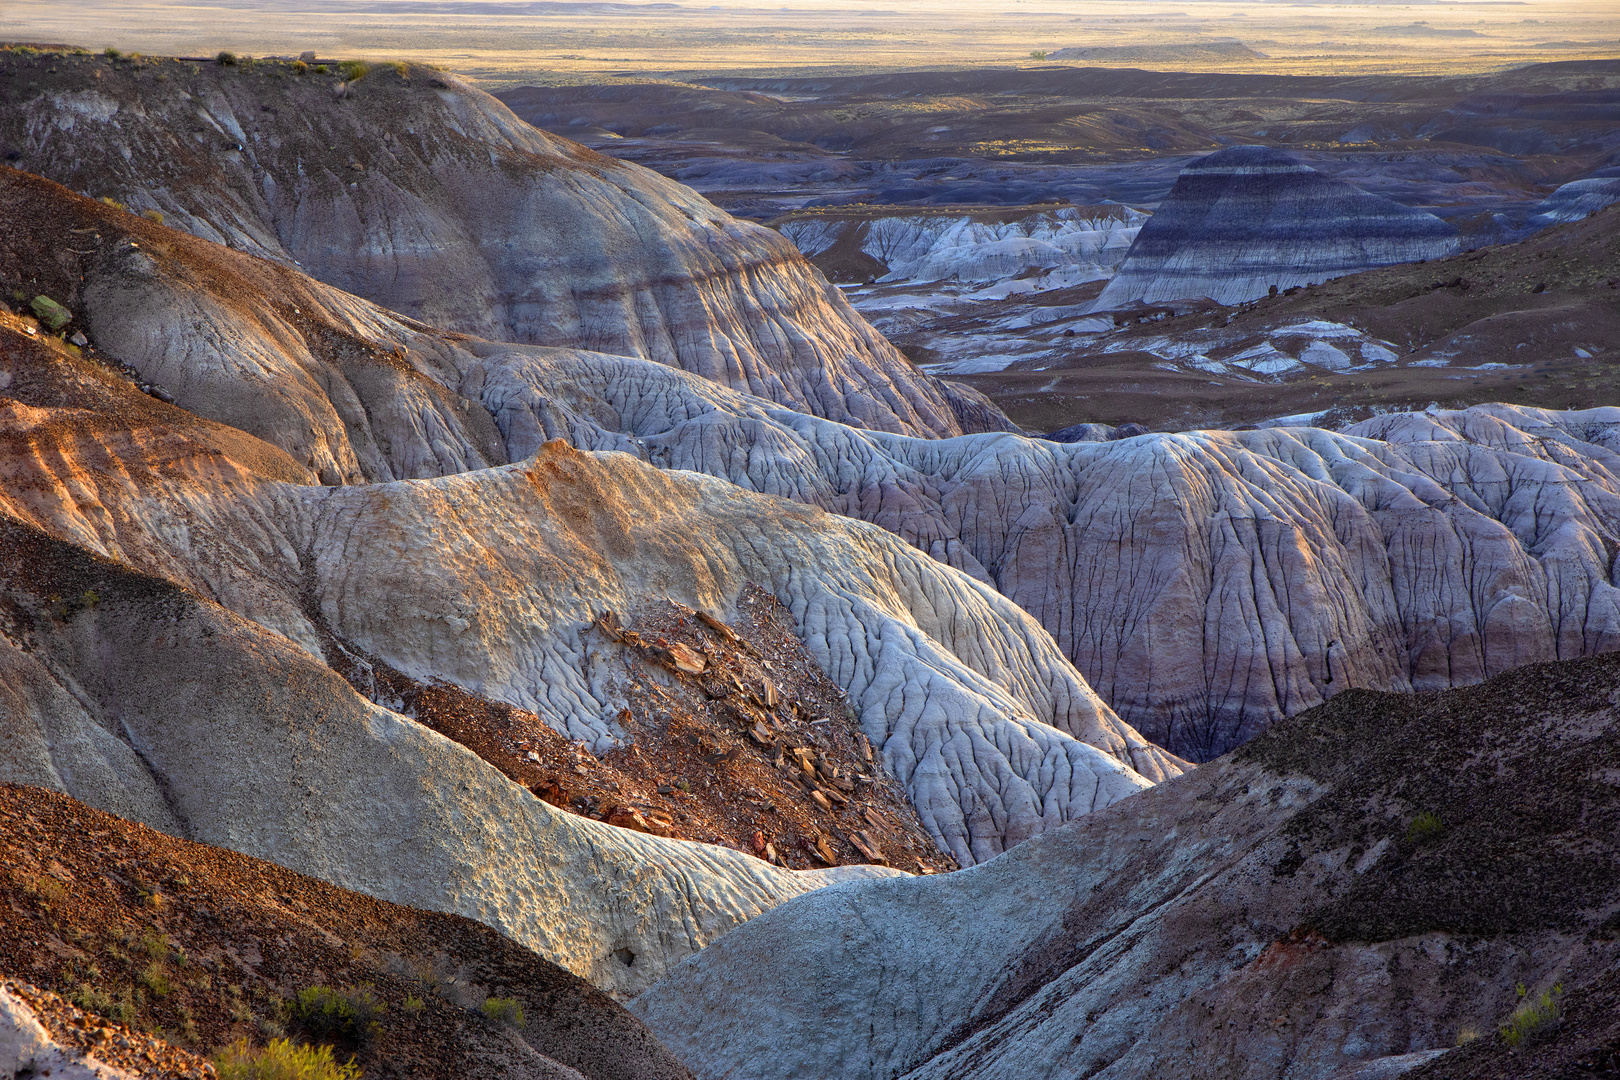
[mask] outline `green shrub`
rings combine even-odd
[[[525,1021],[523,1009],[515,998],[502,998],[490,997],[483,1002],[481,1010],[488,1019],[512,1028],[519,1029],[523,1027]]]
[[[238,62],[238,57],[234,53],[223,50],[217,54],[216,59],[217,63],[223,66],[235,66]]]
[[[408,995],[404,1000],[401,1007],[406,1014],[413,1017],[417,1016],[425,1010],[425,1003],[424,999],[416,995]]]
[[[262,1049],[254,1050],[245,1038],[219,1051],[213,1059],[219,1080],[361,1080],[362,1072],[351,1059],[347,1064],[339,1064],[334,1060],[331,1048],[326,1046],[298,1046],[285,1039],[274,1040]]]
[[[69,1000],[82,1009],[88,1012],[93,1012],[126,1025],[132,1024],[136,1018],[137,1012],[130,992],[126,990],[121,997],[115,998],[108,992],[94,988],[88,984],[81,984],[78,988],[68,995]]]
[[[313,986],[300,991],[289,1006],[288,1013],[292,1024],[317,1041],[337,1040],[356,1045],[363,1044],[378,1027],[377,1019],[386,1012],[386,1005],[374,996],[369,986],[353,987],[340,991],[324,986]]]
[[[1537,996],[1529,996],[1524,985],[1520,984],[1517,988],[1520,1002],[1500,1030],[1504,1042],[1511,1048],[1517,1048],[1541,1033],[1561,1016],[1560,1001],[1563,991],[1560,983],[1556,985],[1549,991],[1543,991]]]
[[[1041,61],[1045,60],[1049,54],[1045,51],[1041,50],[1030,51],[1029,57],[1034,60]]]
[[[108,58],[114,60],[121,58],[122,54],[120,50],[110,46],[104,49],[104,55]]]
[[[353,82],[365,77],[370,72],[368,65],[360,61],[347,61],[340,64],[338,69],[340,75],[346,82]]]
[[[318,64],[314,69],[314,73],[318,75],[328,75],[329,71],[328,66],[323,64]]]
[[[154,961],[145,967],[137,977],[137,982],[151,992],[155,997],[162,998],[167,996],[172,990],[172,986],[166,973],[161,963]]]
[[[1407,840],[1415,844],[1442,833],[1445,825],[1439,815],[1431,812],[1424,812],[1416,816],[1410,824],[1407,833]]]
[[[296,60],[292,62],[291,67],[295,74],[302,75],[309,71],[309,66],[307,62],[300,60]]]

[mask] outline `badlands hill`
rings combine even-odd
[[[1019,208],[930,208],[876,207],[807,209],[770,221],[832,281],[929,282],[952,280],[981,287],[1006,279],[1030,278],[1038,270],[1067,284],[1106,276],[1123,257],[1146,215],[1121,205],[1087,207],[1062,204]]]
[[[806,519],[811,532],[870,520],[932,558],[883,571],[884,582],[922,572],[981,613],[972,636],[938,612],[916,624],[959,659],[919,661],[947,699],[973,703],[967,713],[934,713],[922,698],[907,698],[904,715],[929,720],[892,764],[938,841],[960,861],[973,861],[1096,800],[1058,774],[1014,768],[1033,788],[1008,788],[1000,749],[934,759],[929,747],[965,715],[1027,717],[1047,752],[1073,755],[1095,745],[1149,780],[1176,771],[1114,717],[1120,716],[1178,755],[1204,760],[1350,684],[1389,689],[1462,685],[1524,662],[1614,649],[1615,588],[1603,538],[1615,534],[1614,421],[1605,410],[1567,416],[1509,409],[1422,417],[1342,436],[1314,430],[1192,434],[1062,446],[995,434],[939,442],[880,435],[785,411],[647,361],[447,339],[271,265],[194,240],[11,173],[16,221],[40,223],[14,234],[13,257],[82,310],[100,349],[122,356],[184,406],[278,444],[305,467],[360,479],[425,476],[526,457],[557,437],[587,451],[622,451],[647,464],[706,473],[734,485],[847,516]],[[558,645],[548,632],[491,670],[488,649],[453,631],[467,615],[417,631],[358,606],[349,615],[377,637],[352,642],[411,677],[441,678],[538,714],[556,729],[605,748],[622,739],[598,690],[546,691],[525,670]],[[770,585],[879,748],[907,724],[893,713],[902,670],[872,672],[863,665],[883,633],[857,603],[844,630],[829,637],[801,576],[788,592]],[[1554,528],[1498,490],[1498,476],[1555,493]],[[63,242],[96,235],[100,254],[78,274],[46,275]],[[307,641],[301,598],[254,615]],[[255,350],[260,369],[245,377],[214,343],[227,336]],[[137,549],[184,580],[196,580],[185,553],[160,555],[144,538]],[[289,312],[295,336],[254,327],[263,312]],[[1150,544],[1132,540],[1143,518],[1161,521]],[[601,606],[628,612],[640,597],[614,593]],[[870,645],[842,654],[857,622]],[[974,680],[1025,670],[995,690]],[[694,609],[713,602],[689,591],[675,597]],[[1457,555],[1435,562],[1426,554],[1436,543]],[[961,592],[969,578],[996,591]]]
[[[823,891],[760,917],[681,965],[630,1006],[701,1077],[999,1077],[1460,1078],[1607,1076],[1620,1030],[1615,969],[1620,912],[1618,658],[1525,667],[1473,689],[1408,696],[1355,691],[1275,727],[1233,755],[1026,844],[989,864],[948,877],[861,883]],[[1546,993],[1566,1018],[1522,1025],[1516,1049],[1498,1030],[1511,1025],[1521,986],[1532,1003]]]
[[[28,984],[0,989],[0,1053],[15,1047],[7,1026],[39,1023],[45,1045],[29,1048],[20,1062],[0,1061],[3,1074],[73,1076],[75,1065],[111,1065],[115,1077],[208,1076],[208,1049],[282,1030],[296,1037],[321,1036],[288,1007],[300,991],[325,986],[373,1003],[375,1030],[339,1032],[338,1059],[350,1056],[372,1077],[519,1077],[547,1080],[687,1080],[689,1072],[616,1002],[569,973],[472,920],[385,903],[221,848],[186,842],[35,787],[0,785],[0,845],[5,869],[0,881],[0,968]],[[490,998],[516,1000],[523,1022],[512,1026],[485,1017],[480,1008]]]
[[[85,196],[31,172],[0,168],[0,548],[0,778],[52,790],[182,839],[231,849],[378,899],[472,918],[616,997],[636,996],[779,905],[810,912],[883,882],[990,881],[1084,835],[1054,866],[1135,857],[1123,807],[1204,762],[1352,689],[1441,692],[1527,665],[1620,650],[1620,416],[1612,407],[1560,412],[1501,405],[1383,415],[1346,430],[1197,431],[1060,443],[999,431],[955,434],[973,399],[870,351],[865,398],[816,367],[804,392],[745,393],[746,373],[710,379],[686,360],[483,337],[400,313],[300,271],[287,251],[245,252]],[[240,117],[290,94],[324,125],[377,97],[421,98],[470,161],[502,157],[487,130],[472,153],[450,126],[500,121],[499,108],[427,73],[386,71],[334,86],[273,67],[206,71],[65,56],[58,72],[154,96],[117,99],[92,148],[188,86]],[[690,194],[639,180],[576,219],[594,256],[633,267],[661,242],[608,251],[598,225],[678,212]],[[772,271],[744,259],[751,228],[719,221],[707,251],[764,290],[800,274],[849,333],[875,338],[797,255]],[[562,192],[642,175],[563,146],[538,185]],[[358,169],[383,188],[427,180],[381,155]],[[19,94],[54,125],[78,113],[25,84]],[[718,1036],[681,1059],[705,1070],[730,1044]],[[304,117],[260,129],[267,159]],[[514,189],[533,179],[537,150],[514,166]],[[708,1039],[666,1024],[657,1030],[687,1047]],[[1046,904],[1063,898],[1036,875],[1029,890]],[[573,287],[556,266],[533,289]],[[884,1069],[922,1061],[883,1049]]]
[[[0,53],[5,108],[0,111],[0,150],[7,162],[96,198],[109,198],[202,237],[287,264],[414,319],[495,340],[584,348],[657,360],[793,408],[880,430],[937,436],[1004,427],[1006,422],[971,391],[958,391],[918,373],[851,310],[778,234],[732,218],[686,188],[532,128],[494,99],[439,71],[397,65],[300,74],[288,63],[221,64],[6,50]]]
[[[1204,297],[1229,306],[1281,289],[1318,283],[1364,269],[1443,257],[1460,251],[1454,228],[1434,216],[1373,195],[1320,174],[1283,153],[1264,146],[1234,146],[1204,157],[1184,168],[1171,191],[1139,233],[1123,263],[1092,309],[1103,312],[1141,302],[1150,304]]]

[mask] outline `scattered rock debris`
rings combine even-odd
[[[154,1035],[111,1021],[96,1013],[84,1011],[57,994],[18,980],[0,979],[0,986],[27,1004],[55,1042],[69,1051],[92,1056],[96,1061],[148,1080],[197,1080],[217,1075],[213,1066],[207,1058],[175,1046]]]
[[[598,756],[552,729],[532,712],[478,697],[448,683],[420,683],[332,638],[327,661],[362,693],[464,745],[545,801],[570,812],[649,834],[721,844],[794,870],[862,862],[886,865],[924,875],[958,868],[927,834],[901,789],[884,771],[880,756],[860,729],[841,691],[807,653],[777,599],[754,587],[739,598],[734,624],[668,600],[646,604],[627,624],[616,612],[602,612],[585,632],[610,661],[622,661],[624,706],[615,718],[630,744]]]
[[[374,1026],[358,1045],[336,1039],[335,1058],[356,1061],[368,1080],[398,1077],[460,1079],[531,1074],[536,1050],[594,1080],[639,1076],[687,1080],[689,1075],[624,1008],[582,980],[477,922],[459,916],[399,906],[343,889],[239,853],[175,838],[40,788],[0,783],[0,981],[27,1003],[55,1042],[148,1080],[200,1080],[215,1073],[204,1055],[241,1037],[258,1046],[280,1036],[307,1037],[292,1019],[287,1003],[301,990],[323,984],[341,992],[366,991],[378,1005]],[[479,1007],[490,997],[517,998],[527,1019],[521,1031],[508,1031],[485,1016]]]

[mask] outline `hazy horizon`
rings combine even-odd
[[[895,0],[877,9],[853,0],[784,4],[669,2],[576,3],[565,0],[329,0],[316,9],[301,0],[142,0],[132,3],[13,0],[0,15],[0,39],[183,56],[229,50],[248,55],[295,55],[311,49],[325,57],[430,61],[491,86],[709,74],[860,73],[930,67],[1067,63],[1077,66],[1293,74],[1479,74],[1529,63],[1620,56],[1620,8],[1595,0],[1313,4],[1228,3],[1191,0],[1143,5],[1119,0],[1004,0],[996,4]],[[1084,55],[1051,56],[1064,49],[1093,51]]]

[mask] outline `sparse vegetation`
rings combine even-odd
[[[522,1028],[525,1021],[524,1012],[519,1002],[514,998],[506,998],[490,997],[483,1002],[481,1010],[485,1017],[497,1023],[516,1029]]]
[[[1424,812],[1417,815],[1409,825],[1406,836],[1409,843],[1420,843],[1441,833],[1444,829],[1444,824],[1439,815],[1432,812]]]
[[[222,50],[216,55],[216,62],[222,66],[235,66],[238,62],[238,57],[233,52]]]
[[[122,57],[122,53],[119,49],[109,46],[104,49],[104,56],[112,60],[116,60]]]
[[[295,60],[291,65],[292,70],[295,74],[302,75],[309,71],[309,64],[301,60]]]
[[[1521,983],[1517,989],[1520,1002],[1500,1030],[1503,1040],[1509,1048],[1516,1049],[1545,1034],[1548,1028],[1557,1021],[1561,1014],[1560,1002],[1563,992],[1561,984],[1556,984],[1549,990],[1544,990],[1538,995],[1530,995]]]
[[[401,1005],[402,1010],[410,1017],[418,1016],[425,1008],[425,1000],[419,996],[413,994],[407,996],[403,1001]]]
[[[131,1025],[136,1021],[138,1013],[132,993],[126,989],[117,997],[104,990],[99,990],[87,984],[81,984],[77,989],[67,995],[68,999],[80,1008],[98,1014],[122,1024]]]
[[[365,77],[369,72],[369,66],[361,61],[345,61],[339,65],[338,70],[342,79],[347,82],[355,82]]]
[[[293,1026],[317,1041],[341,1041],[358,1046],[367,1041],[379,1026],[376,1020],[387,1011],[387,1006],[376,998],[369,986],[352,987],[341,991],[325,986],[313,986],[300,991],[288,1007],[289,1019]]]
[[[1029,53],[1030,59],[1041,61],[1045,60],[1049,54],[1043,50],[1034,50]]]
[[[327,65],[319,64],[314,67],[314,73],[318,75],[329,75],[329,69]]]
[[[141,217],[155,222],[161,225],[164,221],[164,215],[161,210],[152,209],[148,209],[141,212]]]
[[[341,1065],[335,1061],[331,1048],[327,1046],[298,1046],[285,1039],[275,1039],[262,1049],[255,1049],[244,1038],[221,1050],[213,1059],[219,1080],[360,1080],[363,1074],[352,1060]]]
[[[155,961],[146,966],[138,976],[137,982],[156,997],[161,998],[167,997],[172,991],[172,985],[161,962]]]
[[[103,196],[98,201],[113,208],[127,212],[128,208],[127,205],[109,196]]]

